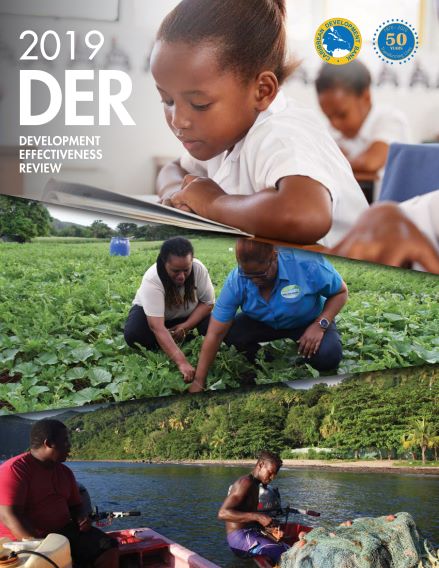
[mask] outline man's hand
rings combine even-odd
[[[273,520],[271,516],[261,513],[257,515],[257,522],[265,528],[272,524]]]
[[[298,340],[299,346],[298,353],[306,358],[310,358],[317,353],[321,343],[324,335],[324,331],[317,322],[314,322],[310,325],[309,325],[303,334]]]
[[[205,385],[197,380],[196,375],[195,378],[188,389],[188,392],[192,394],[202,392],[205,390]]]
[[[388,265],[409,268],[416,262],[429,272],[439,274],[439,256],[430,240],[414,225],[397,204],[388,202],[374,205],[362,215],[357,223],[337,245],[328,251],[331,254]]]
[[[182,323],[169,328],[169,331],[174,341],[180,343],[185,339],[187,330],[186,325],[185,323]]]
[[[178,364],[178,368],[181,373],[183,377],[184,382],[188,383],[193,381],[195,374],[195,370],[193,366],[189,363],[186,361],[183,362]]]
[[[181,191],[173,194],[170,199],[170,204],[175,208],[196,213],[202,216],[206,216],[204,204],[213,202],[217,198],[226,194],[212,179],[186,175],[183,181]]]
[[[284,532],[277,526],[273,526],[275,527],[265,527],[265,531],[273,537],[276,541],[280,541],[283,537],[284,536]]]

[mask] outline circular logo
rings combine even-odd
[[[374,51],[382,61],[392,64],[396,62],[401,64],[406,62],[413,58],[417,50],[419,44],[417,32],[407,21],[393,19],[383,22],[379,28],[375,32],[373,37]]]
[[[318,28],[315,35],[314,42],[315,47],[318,54],[324,61],[331,64],[340,65],[348,63],[356,58],[360,51],[362,43],[361,35],[357,26],[352,22],[344,18],[332,18],[322,23]]]
[[[293,299],[297,298],[300,294],[300,287],[296,285],[289,285],[285,287],[281,290],[281,294],[284,299]]]

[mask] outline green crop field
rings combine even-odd
[[[0,244],[0,412],[21,412],[81,405],[105,400],[118,401],[149,396],[159,396],[183,391],[187,388],[174,364],[168,361],[163,353],[135,352],[125,345],[122,332],[125,319],[144,272],[155,260],[160,243],[133,242],[131,257],[110,257],[108,243],[58,241],[40,239],[32,244]],[[338,318],[344,349],[344,358],[339,369],[339,374],[439,362],[439,278],[430,275],[332,258],[333,263],[347,282],[350,292],[349,302]],[[316,372],[308,366],[296,366],[296,344],[283,339],[267,347],[275,357],[269,364],[261,356],[256,379],[259,384],[315,376]],[[232,239],[207,237],[198,237],[193,240],[197,257],[207,265],[218,294],[228,272],[235,264]],[[240,376],[249,370],[245,359],[233,349],[223,346],[209,377],[209,387],[215,389],[240,386]],[[183,347],[190,361],[196,364],[201,338],[197,338]]]

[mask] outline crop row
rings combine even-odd
[[[106,400],[117,401],[182,392],[187,388],[175,366],[161,353],[137,353],[126,346],[122,335],[123,325],[143,273],[155,261],[160,243],[133,243],[131,257],[110,257],[107,243],[62,243],[41,241],[24,245],[6,244],[0,245],[0,404],[3,412],[20,412],[75,406]],[[338,259],[331,259],[351,289],[349,302],[338,318],[344,349],[344,358],[338,372],[342,374],[439,362],[439,282],[435,276]],[[256,373],[256,382],[260,384],[316,376],[316,372],[308,366],[296,366],[297,350],[293,341],[280,340],[265,348],[274,356],[270,364],[261,356]],[[232,239],[198,237],[194,242],[196,256],[207,265],[218,294],[229,270],[235,265]],[[220,389],[239,386],[240,380],[249,371],[248,362],[233,349],[223,346],[209,376],[209,388]],[[189,358],[195,365],[201,342],[201,337],[183,346]]]

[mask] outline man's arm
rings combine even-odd
[[[212,316],[211,318],[206,336],[203,342],[195,374],[194,380],[189,390],[191,393],[202,391],[205,387],[206,380],[209,369],[215,358],[221,344],[221,343],[229,330],[234,320],[224,323],[220,322]]]
[[[195,370],[190,364],[183,353],[177,345],[171,335],[170,331],[165,326],[165,322],[164,317],[157,317],[147,316],[148,324],[152,332],[153,332],[160,347],[177,366],[182,374],[185,382],[191,382],[194,376]]]
[[[24,514],[23,510],[19,507],[13,506],[0,505],[0,522],[6,526],[11,531],[15,538],[19,539],[28,538],[37,538],[41,536],[31,524]]]
[[[92,522],[91,518],[83,513],[83,509],[82,505],[76,505],[74,506],[70,506],[69,508],[72,520],[76,522],[81,532],[85,532],[92,527]]]
[[[218,518],[223,521],[227,522],[244,523],[256,522],[265,527],[272,523],[272,518],[262,513],[254,512],[245,512],[237,509],[243,502],[252,486],[252,481],[248,478],[241,478],[233,485],[229,494],[223,503],[218,513]]]
[[[298,341],[299,346],[298,350],[299,354],[305,357],[311,357],[312,355],[316,354],[319,349],[324,336],[325,332],[320,326],[317,320],[312,323],[308,326]],[[331,322],[333,321],[335,317],[341,310],[346,303],[348,298],[348,290],[344,280],[339,291],[328,298],[325,303],[323,310],[319,316],[318,320],[324,318]]]
[[[323,310],[318,319],[325,318],[332,322],[336,316],[341,310],[346,303],[348,299],[348,289],[346,284],[343,280],[341,287],[339,291],[328,298],[325,303]]]
[[[302,176],[286,176],[279,181],[278,188],[269,188],[248,196],[228,195],[213,181],[207,178],[195,178],[180,191],[174,194],[171,199],[172,205],[177,208],[188,208],[203,217],[235,227],[249,233],[262,237],[293,242],[299,244],[313,244],[326,235],[332,226],[332,206],[329,191],[320,183],[308,177]]]

